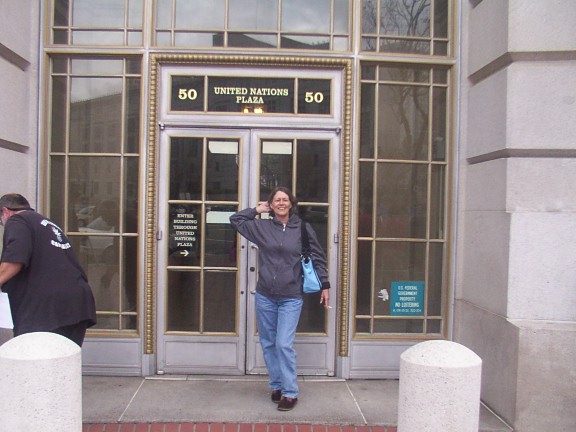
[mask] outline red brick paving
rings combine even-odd
[[[225,423],[122,423],[94,424],[84,423],[82,432],[397,432],[397,428],[390,426],[352,426],[297,424],[281,424]]]

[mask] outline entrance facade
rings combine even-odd
[[[253,78],[254,70],[250,68],[203,67],[166,65],[160,75],[161,100],[159,116],[157,190],[157,278],[155,298],[157,307],[155,343],[157,347],[156,372],[170,374],[218,374],[229,375],[266,373],[256,326],[254,300],[258,274],[258,248],[232,230],[228,219],[233,213],[267,199],[271,190],[278,186],[290,187],[299,201],[298,214],[313,226],[327,255],[333,289],[338,289],[337,277],[340,217],[340,167],[342,154],[340,110],[341,77],[341,72],[312,70],[275,70],[274,78],[260,67],[257,73],[264,76]],[[334,375],[336,352],[336,315],[338,296],[333,294],[328,312],[319,304],[319,295],[306,295],[296,339],[299,373],[310,375]],[[308,115],[304,124],[289,110],[315,111],[314,116]],[[212,97],[218,97],[218,112],[209,112]],[[208,110],[198,108],[195,101],[203,95]],[[241,93],[265,94],[247,99]],[[254,101],[259,102],[262,112],[254,112]],[[327,119],[335,125],[326,128]]]
[[[239,374],[263,372],[251,299],[258,267],[256,251],[228,228],[227,217],[234,211],[257,204],[276,183],[291,187],[324,243],[329,259],[333,309],[317,313],[313,305],[302,321],[297,340],[300,373],[323,374],[347,378],[397,378],[401,352],[421,340],[451,338],[453,202],[451,198],[455,128],[454,115],[457,47],[452,38],[455,12],[451,1],[423,2],[407,28],[396,22],[405,3],[332,0],[313,2],[281,2],[221,1],[206,8],[204,2],[131,0],[116,8],[99,8],[88,2],[46,2],[41,46],[46,61],[42,74],[42,140],[38,206],[65,230],[77,250],[96,297],[98,323],[89,333],[82,352],[85,373],[152,376],[157,373]]]

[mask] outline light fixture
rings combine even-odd
[[[265,111],[264,106],[257,105],[259,106],[244,105],[241,109],[242,113],[248,113],[263,114]]]

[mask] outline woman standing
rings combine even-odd
[[[303,302],[301,257],[301,226],[303,222],[295,213],[297,201],[289,189],[279,186],[270,194],[268,201],[260,202],[256,208],[249,208],[236,213],[230,217],[231,224],[242,236],[258,246],[259,250],[259,272],[256,290],[256,314],[259,337],[270,378],[269,384],[272,391],[271,398],[273,402],[278,404],[278,410],[289,411],[296,405],[299,391],[297,381],[296,354],[293,344]],[[328,309],[330,284],[328,278],[325,255],[312,228],[306,223],[314,265],[322,282],[320,302]],[[267,212],[272,215],[272,219],[256,219],[258,215]]]

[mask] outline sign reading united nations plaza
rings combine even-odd
[[[172,75],[170,110],[174,112],[222,112],[262,114],[270,113],[283,114],[302,114],[331,115],[331,79],[280,78],[264,77],[189,76]]]

